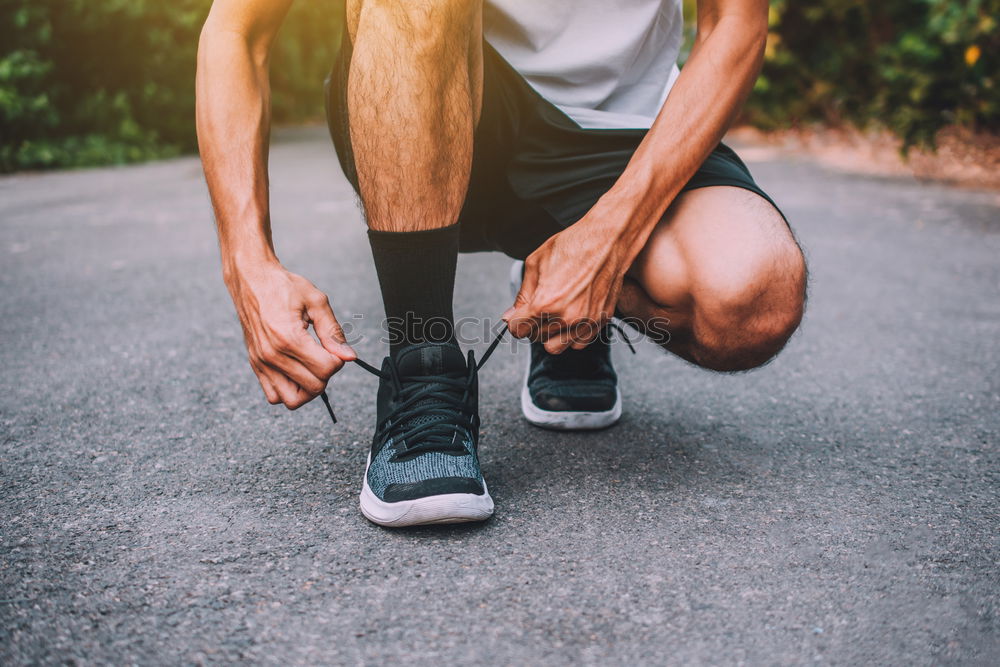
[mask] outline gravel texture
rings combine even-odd
[[[318,402],[293,413],[266,404],[246,363],[239,327],[221,280],[208,201],[196,158],[132,167],[0,178],[0,663],[202,663],[244,661],[267,664],[456,663],[989,664],[1000,654],[998,551],[1000,544],[1000,197],[895,179],[849,176],[764,151],[750,167],[792,220],[812,262],[811,300],[804,326],[778,361],[752,374],[711,375],[640,343],[636,357],[615,346],[627,411],[621,425],[602,433],[561,434],[535,430],[521,419],[517,398],[527,347],[504,345],[482,374],[483,468],[498,509],[484,525],[388,531],[364,521],[356,504],[374,412],[375,378],[349,367],[331,385],[341,422],[333,428]],[[341,320],[354,328],[363,357],[377,361],[378,293],[361,219],[322,129],[285,132],[272,154],[274,228],[280,258],[329,292]],[[497,316],[508,304],[505,257],[463,256],[456,303],[459,316]]]

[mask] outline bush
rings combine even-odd
[[[194,150],[193,81],[198,34],[212,0],[0,0],[0,170],[129,162]],[[764,68],[746,109],[746,120],[765,129],[814,122],[884,125],[903,137],[906,146],[931,143],[941,127],[955,123],[980,130],[1000,131],[1000,0],[881,0],[773,0],[771,11],[771,31]],[[280,34],[272,64],[273,116],[278,123],[319,117],[322,109],[321,81],[333,58],[339,36],[339,0],[297,1]],[[684,0],[691,19],[694,0]]]
[[[0,170],[129,162],[171,155],[194,149],[194,77],[198,35],[212,0],[175,0],[168,2],[149,0],[0,0],[0,119]],[[272,64],[274,117],[279,123],[317,116],[322,108],[321,81],[330,64],[339,34],[335,0],[296,2],[281,33]]]
[[[863,0],[775,0],[771,6],[770,34],[763,72],[747,107],[746,119],[764,129],[788,126],[804,122],[848,123],[864,128],[873,124],[885,126],[902,137],[906,148],[914,144],[932,145],[934,137],[943,126],[957,124],[979,130],[1000,131],[1000,0],[884,0],[876,3]]]

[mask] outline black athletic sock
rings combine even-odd
[[[408,232],[389,232],[369,230],[368,234],[385,308],[390,342],[390,354],[394,355],[405,346],[423,342],[454,342],[453,298],[459,239],[459,224],[439,229]]]

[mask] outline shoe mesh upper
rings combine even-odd
[[[384,500],[385,490],[392,484],[414,483],[444,477],[461,477],[470,478],[482,483],[483,479],[477,457],[471,440],[467,439],[463,443],[468,453],[464,455],[457,455],[438,452],[428,452],[400,460],[392,461],[395,451],[391,438],[371,462],[367,476],[369,487],[378,498]]]

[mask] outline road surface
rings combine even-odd
[[[615,346],[626,404],[623,423],[604,433],[566,435],[535,430],[521,419],[517,400],[526,347],[505,345],[482,373],[483,468],[498,509],[485,525],[388,531],[365,522],[356,499],[374,415],[375,378],[353,366],[331,385],[341,423],[332,427],[318,402],[293,413],[266,404],[245,360],[240,331],[221,279],[209,206],[196,158],[140,166],[0,178],[0,420],[0,662],[354,664],[612,664],[991,663],[1000,651],[1000,195],[920,183],[841,174],[766,149],[744,152],[759,182],[781,203],[807,250],[812,272],[809,310],[803,327],[777,362],[750,374],[713,376],[641,344],[635,357]],[[274,229],[281,260],[329,292],[342,322],[351,322],[363,357],[377,361],[380,301],[360,216],[322,129],[285,132],[272,156]],[[459,317],[497,317],[508,304],[505,257],[463,256],[456,302]]]

